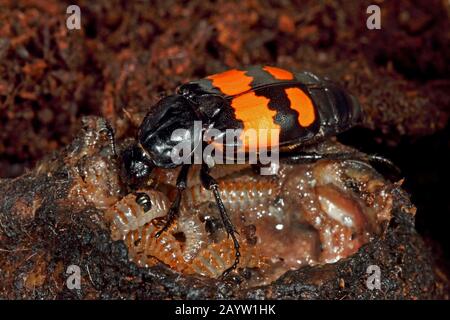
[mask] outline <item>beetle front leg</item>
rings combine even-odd
[[[235,252],[235,260],[233,264],[222,273],[222,277],[225,277],[227,275],[237,267],[240,261],[240,246],[238,241],[236,237],[237,232],[234,227],[230,218],[222,201],[220,195],[218,184],[214,178],[209,174],[209,167],[204,163],[200,172],[200,176],[202,184],[204,188],[213,192],[216,202],[217,206],[219,210],[222,222],[229,237],[231,237],[233,241]]]
[[[177,178],[176,186],[177,190],[177,194],[175,199],[172,204],[166,216],[166,221],[164,225],[155,235],[156,238],[159,238],[163,232],[165,232],[173,223],[178,216],[183,192],[187,186],[187,179],[189,170],[191,165],[188,164],[183,165]]]

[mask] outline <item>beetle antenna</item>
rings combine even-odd
[[[107,136],[110,142],[110,146],[112,151],[113,151],[114,156],[117,157],[117,155],[115,143],[115,134],[114,130],[109,122],[105,120],[104,126],[106,127],[99,131],[101,132],[106,131]]]
[[[391,170],[394,175],[392,176],[396,178],[401,177],[401,172],[400,168],[395,165],[392,161],[380,155],[374,154],[365,154],[357,152],[330,153],[323,154],[315,152],[309,152],[303,153],[303,152],[292,156],[286,161],[293,164],[310,163],[323,159],[332,160],[342,160],[340,161],[348,160],[359,161],[362,163],[371,163],[380,164]]]

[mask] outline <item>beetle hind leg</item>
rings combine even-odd
[[[239,242],[236,237],[238,233],[233,225],[231,220],[221,199],[218,184],[214,178],[209,174],[209,169],[207,165],[203,163],[200,175],[201,181],[204,188],[213,192],[216,202],[217,206],[219,210],[222,222],[228,235],[232,239],[234,247],[235,253],[235,260],[233,264],[222,273],[222,278],[226,277],[227,275],[237,267],[240,261],[240,247]]]
[[[300,153],[290,156],[287,161],[290,163],[298,164],[305,163],[311,163],[322,159],[329,160],[342,160],[340,161],[349,160],[360,161],[364,163],[373,163],[380,164],[388,168],[393,174],[396,179],[401,176],[401,170],[390,160],[382,156],[374,154],[365,154],[358,152],[329,153],[307,152],[300,152]]]

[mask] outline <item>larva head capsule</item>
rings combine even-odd
[[[150,198],[148,194],[140,192],[138,192],[134,195],[136,195],[136,203],[140,205],[144,211],[144,212],[148,212],[152,207],[152,203]]]

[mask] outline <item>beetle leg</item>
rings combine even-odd
[[[299,153],[288,158],[288,162],[299,164],[300,163],[311,163],[320,160],[324,159],[331,160],[352,160],[359,161],[367,163],[369,162],[382,164],[387,167],[394,172],[396,177],[400,176],[401,170],[390,160],[381,156],[374,154],[369,154],[369,155],[356,152],[352,153],[324,153],[324,154],[313,152],[307,152],[303,153]]]
[[[185,189],[186,189],[187,185],[187,179],[189,170],[191,165],[189,164],[184,164],[181,169],[178,175],[176,183],[177,193],[176,197],[171,206],[166,216],[166,221],[164,225],[155,235],[156,238],[159,238],[163,232],[165,232],[173,223],[178,216],[181,202],[182,194]]]
[[[209,174],[209,167],[204,163],[200,172],[200,176],[202,184],[204,188],[213,192],[216,202],[217,206],[219,210],[222,222],[229,237],[231,237],[233,241],[235,252],[235,260],[233,264],[222,273],[223,278],[236,268],[240,261],[240,246],[236,236],[238,233],[233,225],[231,220],[221,199],[218,184],[214,178]]]

